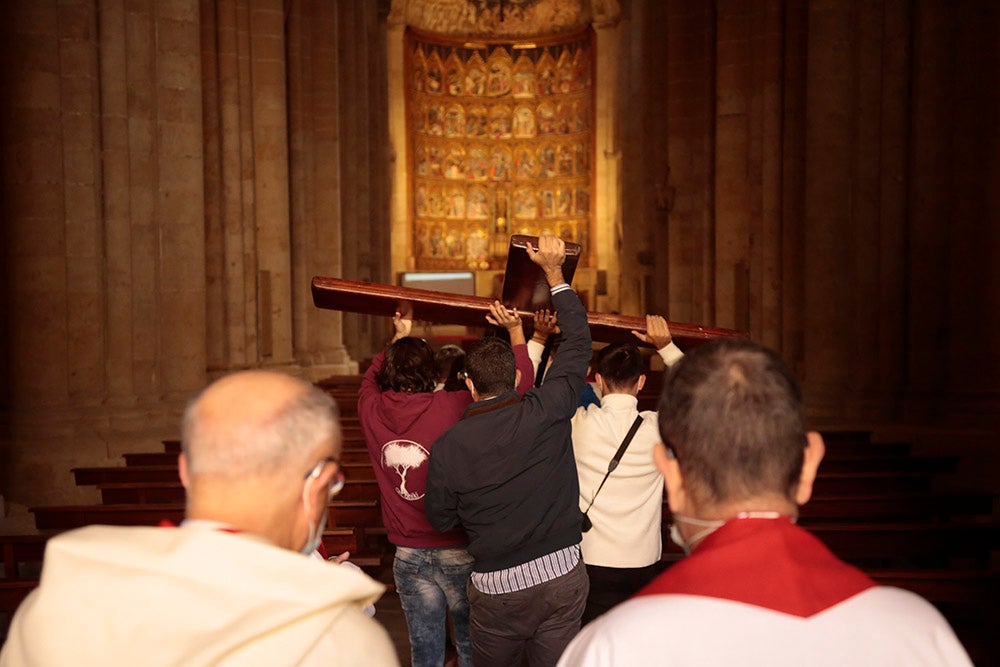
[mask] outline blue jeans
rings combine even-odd
[[[427,549],[397,547],[393,567],[393,571],[396,587],[408,626],[413,667],[439,667],[444,664],[445,648],[446,607],[450,613],[454,631],[459,667],[472,667],[472,645],[469,629],[469,606],[466,587],[469,580],[474,558],[463,548]]]

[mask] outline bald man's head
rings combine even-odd
[[[223,377],[206,388],[187,406],[183,421],[182,441],[189,477],[209,476],[232,479],[250,477],[256,478],[280,475],[287,472],[299,475],[313,463],[317,452],[322,456],[339,454],[339,430],[336,407],[331,398],[313,385],[281,373],[266,371],[245,371]]]

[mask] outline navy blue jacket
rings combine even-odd
[[[468,552],[475,557],[474,571],[487,572],[515,566],[581,541],[581,518],[576,467],[573,453],[571,419],[576,410],[591,356],[591,338],[584,308],[576,294],[568,288],[552,296],[563,338],[562,343],[542,386],[528,391],[520,400],[514,391],[468,405],[462,418],[436,441],[432,448],[424,504],[429,523],[442,532],[462,524],[469,538]]]

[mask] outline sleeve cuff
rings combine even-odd
[[[665,346],[657,351],[667,368],[671,366],[684,356],[683,352],[679,349],[673,341],[672,341]]]
[[[566,283],[562,283],[551,287],[550,291],[552,295],[571,289],[570,285]]]

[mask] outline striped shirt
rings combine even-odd
[[[557,578],[569,573],[581,560],[580,544],[577,544],[549,553],[517,566],[490,572],[472,572],[471,581],[478,591],[488,594],[504,594],[523,590]]]

